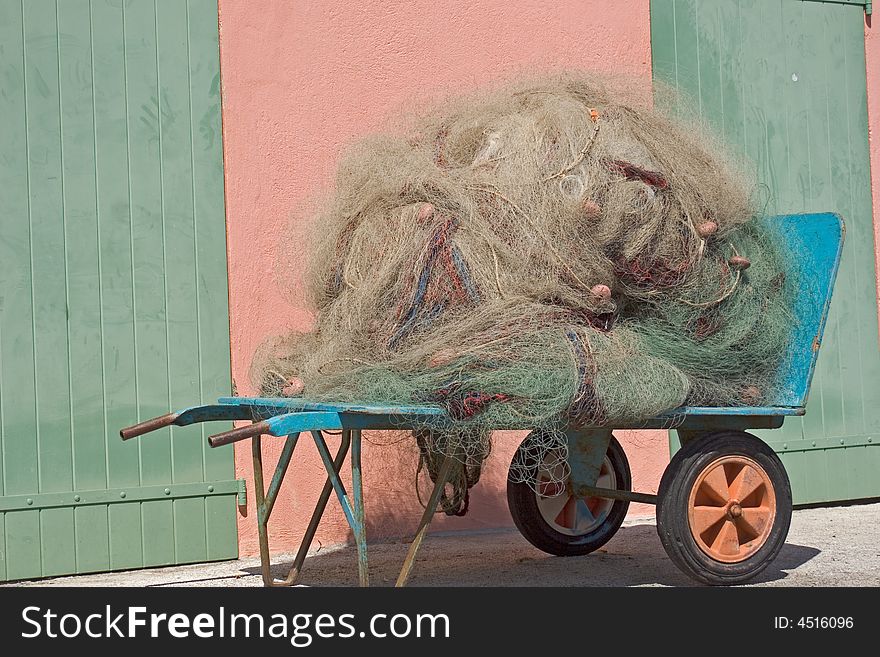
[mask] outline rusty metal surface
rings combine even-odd
[[[413,569],[416,556],[439,503],[440,497],[444,490],[454,462],[452,457],[446,456],[438,473],[435,484],[428,502],[425,508],[417,531],[408,551],[395,585],[397,587],[405,586]]]
[[[269,432],[269,426],[266,421],[262,421],[210,436],[207,440],[212,447],[216,447],[229,444],[250,438],[258,437]]]
[[[121,429],[119,433],[122,440],[127,440],[174,424],[179,416],[179,413],[170,413]]]
[[[586,485],[582,485],[574,488],[574,493],[579,497],[595,497],[656,505],[658,501],[658,495],[597,487]]]
[[[570,481],[574,487],[594,485],[598,478],[601,467],[606,455],[612,434],[610,429],[586,429],[570,430],[566,432],[568,447],[568,461],[571,472]]]

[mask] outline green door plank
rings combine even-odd
[[[205,517],[205,498],[174,499],[175,547],[176,558],[179,563],[189,563],[207,560],[207,537]]]
[[[235,474],[232,449],[206,450],[203,427],[159,432],[142,441],[120,442],[117,432],[120,426],[230,393],[230,379],[217,6],[215,0],[0,0],[0,112],[4,119],[0,135],[0,345],[0,498],[22,505],[33,495],[34,506],[58,493],[82,494],[84,504],[94,490],[127,497],[83,506],[56,501],[51,508],[0,513],[0,580],[236,557],[235,495],[218,491],[185,499],[136,500],[159,486],[202,482],[228,485]]]
[[[39,510],[32,511],[18,511],[6,513],[5,517],[7,572],[8,579],[24,579],[42,576],[40,525]]]
[[[110,570],[109,531],[108,506],[100,505],[75,508],[75,526],[77,573],[100,572]]]
[[[235,517],[236,507],[236,498],[227,496],[205,497],[206,533],[207,560],[220,560],[237,558],[237,525],[227,521],[230,516]]]
[[[61,173],[60,104],[58,81],[58,45],[57,18],[54,0],[34,0],[23,4],[25,73],[26,79],[27,137],[29,154],[31,259],[32,287],[34,298],[34,362],[36,389],[35,398],[38,420],[36,435],[38,450],[38,491],[69,490],[72,484],[70,433],[68,351],[66,311],[66,281],[64,231],[65,220],[62,201],[63,183]]]
[[[61,117],[62,169],[67,273],[70,405],[73,468],[72,489],[96,489],[108,485],[104,444],[104,403],[101,335],[94,327],[100,327],[102,317],[98,262],[98,238],[94,118],[93,114],[92,35],[88,0],[71,0],[58,4]]]
[[[136,338],[133,312],[131,207],[129,193],[129,159],[123,3],[93,2],[91,8],[94,78],[96,82],[94,102],[96,134],[100,284],[102,292],[102,342],[105,367],[106,431],[106,453],[109,487],[137,486],[140,482],[139,446],[134,441],[122,443],[117,436],[118,427],[127,425],[137,415]],[[134,568],[142,565],[140,505],[136,504],[112,506],[108,511],[108,519],[111,568]]]
[[[29,201],[30,189],[25,100],[24,51],[21,3],[3,2],[0,6],[0,50],[2,57],[0,77],[3,91],[0,95],[0,116],[4,117],[0,138],[0,219],[0,331],[0,404],[3,494],[32,492],[38,489],[37,464],[37,420],[35,400],[34,319],[31,269],[30,212]]]
[[[875,260],[875,247],[872,217],[875,211],[870,193],[870,184],[866,179],[871,166],[869,144],[865,136],[868,123],[864,41],[855,37],[862,32],[861,22],[850,19],[841,46],[845,64],[841,92],[847,100],[844,117],[835,116],[834,121],[842,119],[846,134],[846,148],[853,156],[842,158],[842,168],[848,172],[849,187],[841,196],[847,200],[852,216],[862,219],[851,242],[855,274],[855,287],[860,293],[855,315],[851,317],[839,312],[840,320],[854,331],[853,337],[860,348],[853,374],[858,383],[858,409],[851,414],[858,421],[849,428],[858,435],[874,434],[873,443],[879,442],[876,432],[880,431],[880,394],[877,384],[880,379],[880,358],[876,357],[878,322],[876,310],[876,283],[874,267],[864,264]],[[880,452],[875,448],[867,448],[865,456],[873,461],[875,469],[880,467]],[[871,358],[872,346],[875,357]]]
[[[7,579],[6,561],[7,561],[6,556],[7,548],[5,528],[5,513],[0,513],[0,581],[3,581]]]
[[[676,55],[675,22],[675,3],[667,1],[660,5],[651,4],[650,29],[652,64],[652,76],[656,87],[661,84],[678,89],[677,76],[678,59]]]
[[[137,419],[142,420],[163,414],[174,405],[169,396],[168,350],[169,340],[166,318],[166,277],[161,178],[159,116],[159,79],[157,65],[156,7],[153,3],[137,2],[125,6],[125,57],[128,103],[129,142],[138,146],[129,149],[132,219],[132,245],[137,375],[139,393]],[[171,436],[169,429],[162,429],[139,443],[142,481],[145,485],[172,482]]]
[[[857,294],[869,284],[873,294],[875,286],[873,266],[870,271],[870,283],[865,275],[865,262],[874,262],[873,241],[857,241],[859,237],[846,243],[844,254],[845,260],[838,275],[843,277],[843,294],[833,317],[834,329],[832,346],[836,348],[832,368],[823,377],[823,394],[833,406],[833,411],[824,414],[828,422],[824,433],[829,436],[864,435],[867,428],[864,421],[864,391],[840,386],[841,381],[862,381],[860,349],[847,348],[848,341],[867,346],[864,336],[860,336],[862,324],[872,313],[875,327],[877,323],[877,310],[875,298],[866,307],[864,294]],[[854,36],[848,16],[854,9],[806,3],[805,12],[817,9],[816,22],[822,25],[824,58],[821,77],[816,76],[824,92],[825,110],[824,117],[820,106],[817,116],[824,118],[825,139],[823,150],[828,154],[827,185],[831,207],[839,208],[843,216],[872,221],[871,207],[867,206],[867,215],[857,216],[852,193],[854,175],[851,166],[853,153],[848,144],[853,136],[845,119],[854,109],[853,104],[867,104],[866,88],[850,89],[845,77],[852,74],[847,56],[847,41]],[[845,450],[833,450],[834,456],[843,457],[833,470],[845,477]],[[835,148],[835,141],[846,139],[847,148]],[[839,131],[831,128],[830,122],[844,121]],[[863,51],[859,59],[863,75],[865,61]],[[867,143],[867,129],[861,139]],[[856,326],[847,326],[854,319]],[[846,497],[853,496],[851,489]]]
[[[768,213],[823,211],[840,211],[847,223],[847,241],[805,418],[789,418],[781,430],[758,433],[780,452],[788,469],[797,503],[861,498],[880,495],[880,481],[872,474],[880,465],[876,440],[880,435],[880,368],[868,147],[863,12],[857,4],[822,3],[797,0],[651,0],[653,74],[693,99],[694,108],[754,165]],[[840,447],[792,452],[787,443],[797,441],[826,441],[844,440]]]
[[[876,496],[876,482],[878,467],[877,448],[870,445],[865,445],[838,451],[846,453],[848,467],[847,480],[853,488],[851,496],[855,499],[862,499]]]
[[[102,310],[103,356],[105,364],[106,445],[110,487],[139,484],[138,446],[133,442],[118,441],[117,428],[129,424],[137,411],[136,397],[134,328],[132,303],[131,230],[128,175],[128,159],[122,3],[92,2],[93,76],[96,82],[94,103],[96,134],[100,283],[102,292]]]
[[[40,550],[42,554],[42,576],[60,575],[77,572],[75,525],[74,517],[75,508],[62,508],[44,509],[40,511]]]
[[[126,503],[109,505],[108,511],[109,517],[109,537],[110,563],[112,569],[128,569],[139,568],[144,565],[143,554],[143,546],[140,502]]]
[[[206,403],[231,393],[230,360],[219,356],[228,353],[230,341],[228,314],[228,299],[226,259],[218,256],[226,252],[225,232],[216,229],[216,218],[225,216],[223,169],[216,164],[222,161],[220,75],[217,42],[218,4],[209,0],[188,3],[188,23],[190,83],[190,121],[191,125],[196,259],[196,280],[199,338],[202,349],[199,370],[201,385],[201,402]],[[230,448],[208,449],[203,426],[200,444],[203,450],[206,480],[228,480],[234,477],[234,462]],[[228,530],[231,526],[228,522],[216,525],[224,515],[208,513],[210,531],[218,532],[215,543],[225,536],[223,545],[230,546]],[[207,500],[208,507],[222,503],[216,500]],[[234,503],[232,508],[223,507],[235,517]]]
[[[101,332],[94,329],[101,326],[102,311],[98,259],[98,231],[93,93],[95,80],[92,74],[92,31],[88,0],[72,0],[57,4],[58,13],[61,114],[62,172],[64,183],[64,200],[68,299],[68,331],[71,378],[76,380],[70,391],[71,436],[73,444],[73,489],[98,489],[108,485],[104,443],[104,374],[101,349]],[[57,558],[44,558],[44,565],[58,561],[63,563],[54,569],[55,574],[96,572],[109,569],[107,509],[102,506],[72,509],[73,545],[71,550],[66,539],[70,534],[65,532]],[[55,532],[43,522],[43,536],[55,540]],[[70,570],[69,556],[74,556],[74,570]],[[44,541],[44,553],[51,551]]]
[[[156,20],[160,34],[158,56],[159,80],[159,126],[160,160],[162,168],[162,215],[165,228],[166,280],[169,345],[168,351],[172,407],[185,406],[200,398],[198,320],[196,282],[194,219],[194,191],[192,173],[192,144],[189,99],[189,67],[181,64],[188,62],[187,5],[173,0],[158,0]],[[172,447],[175,482],[199,481],[203,479],[202,442],[193,437],[193,432],[172,428]]]
[[[145,566],[153,566],[166,565],[175,563],[173,500],[165,501],[150,501],[142,503],[143,535],[143,557]]]

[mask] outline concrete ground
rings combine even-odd
[[[430,535],[424,542],[409,584],[421,586],[685,586],[694,584],[669,561],[660,543],[653,520],[627,522],[605,548],[585,557],[558,558],[542,553],[522,538],[516,530]],[[880,586],[880,503],[842,507],[795,510],[787,542],[778,558],[750,586]],[[261,586],[258,559],[250,558],[236,561],[58,578],[17,583],[6,586]],[[352,547],[322,550],[307,559],[300,584],[311,586],[357,586],[356,555]],[[406,553],[408,541],[369,545],[370,571],[373,585],[392,585]],[[293,555],[276,555],[275,576],[285,573]]]

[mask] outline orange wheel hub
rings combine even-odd
[[[757,462],[745,456],[725,456],[709,464],[698,476],[691,490],[688,506],[688,521],[693,538],[702,551],[715,560],[726,563],[735,563],[743,561],[759,550],[765,543],[772,529],[776,513],[776,499],[774,487],[767,473]]]

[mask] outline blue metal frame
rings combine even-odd
[[[406,405],[396,406],[350,403],[313,402],[297,398],[223,397],[215,404],[188,408],[121,430],[125,440],[171,424],[180,426],[209,421],[250,420],[253,424],[210,436],[212,447],[251,438],[263,578],[266,586],[288,586],[295,583],[331,493],[336,494],[357,543],[360,584],[369,584],[361,466],[361,432],[366,429],[394,430],[430,427],[441,429],[451,421],[442,408],[434,405]],[[788,248],[787,284],[797,286],[793,332],[777,378],[778,398],[764,407],[682,407],[643,422],[617,425],[613,428],[646,428],[677,429],[682,442],[712,431],[780,427],[786,417],[803,415],[839,264],[845,231],[841,218],[833,213],[779,216],[768,221],[783,247]],[[312,435],[328,476],[290,571],[285,579],[277,582],[271,575],[267,525],[277,496],[300,436],[307,431]],[[602,490],[593,488],[612,433],[611,427],[563,427],[568,437],[572,485],[601,496]],[[415,555],[435,512],[453,462],[449,456],[443,464],[396,584],[404,585],[413,567]],[[263,486],[262,439],[264,435],[286,439],[268,490]],[[351,450],[352,491],[350,496],[339,476],[340,468]],[[323,431],[339,431],[342,437],[335,458],[330,453]],[[649,501],[650,495],[614,493],[620,498]],[[497,427],[501,429],[532,429],[526,425]]]

